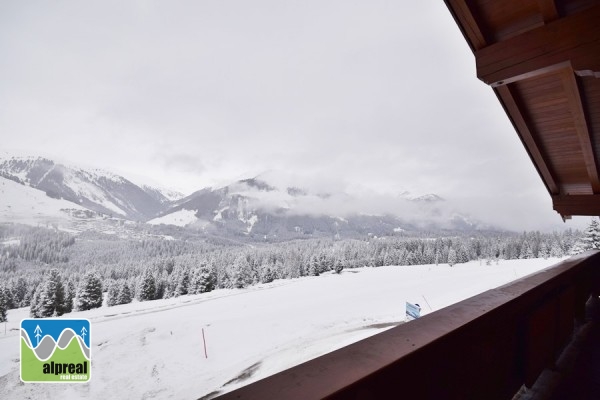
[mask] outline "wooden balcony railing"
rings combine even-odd
[[[523,384],[531,386],[544,368],[551,367],[562,349],[570,341],[576,320],[583,321],[586,302],[598,282],[600,270],[600,252],[590,251],[554,265],[545,270],[498,288],[490,290],[412,321],[299,365],[219,397],[219,399],[368,399],[401,398],[410,394],[407,398],[434,399],[511,399]]]

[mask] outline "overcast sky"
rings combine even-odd
[[[436,193],[479,217],[511,224],[516,229],[546,229],[552,226],[565,226],[552,208],[549,195],[492,90],[476,79],[474,57],[443,1],[323,0],[69,1],[12,1],[0,2],[0,117],[1,147],[17,153],[39,154],[119,172],[135,181],[141,178],[188,193],[206,186],[216,186],[269,171],[282,171],[314,186],[329,187],[369,197],[383,196],[389,198],[406,189],[415,194]]]

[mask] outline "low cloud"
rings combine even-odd
[[[425,226],[431,223],[447,228],[453,220],[461,220],[484,229],[490,228],[514,231],[529,230],[538,230],[549,231],[569,228],[578,229],[582,228],[582,220],[578,219],[564,223],[558,214],[551,210],[550,198],[545,199],[536,192],[522,193],[509,201],[504,201],[496,196],[471,196],[440,199],[429,201],[417,198],[426,194],[405,192],[401,195],[380,193],[370,190],[356,191],[352,193],[349,186],[337,181],[336,192],[322,185],[324,180],[315,179],[311,181],[310,177],[297,175],[286,180],[284,174],[271,172],[260,175],[263,179],[267,177],[274,179],[261,181],[276,190],[263,190],[251,185],[239,184],[231,186],[232,192],[250,198],[250,207],[273,212],[285,210],[288,215],[306,215],[339,217],[343,218],[353,215],[372,215],[376,216],[393,215],[409,223],[419,226]],[[293,182],[296,186],[286,186],[286,182]],[[538,207],[539,203],[543,204],[547,207]],[[318,181],[317,185],[309,184]],[[521,204],[517,208],[514,204]]]

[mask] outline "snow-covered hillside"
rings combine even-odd
[[[447,265],[397,266],[345,270],[339,275],[329,273],[321,276],[280,281],[238,290],[219,290],[204,294],[110,307],[68,314],[65,318],[89,318],[92,323],[92,378],[90,383],[72,385],[24,384],[19,381],[19,322],[28,315],[28,309],[9,310],[6,335],[0,325],[0,399],[49,398],[74,399],[89,398],[100,399],[115,398],[146,399],[155,398],[196,399],[225,392],[382,331],[403,322],[405,318],[405,301],[420,303],[427,313],[550,266],[559,260],[528,259],[501,262],[488,266],[476,261],[451,267]],[[202,333],[204,329],[208,354],[205,358]]]
[[[164,235],[149,233],[139,227],[136,223],[119,218],[111,218],[103,214],[99,214],[84,207],[63,199],[56,199],[48,196],[44,192],[0,176],[0,224],[21,224],[33,226],[50,227],[66,232],[77,234],[84,231],[101,233],[122,238],[170,238]]]
[[[64,199],[87,208],[98,213],[139,221],[154,217],[168,205],[169,201],[159,189],[141,188],[125,178],[105,170],[90,168],[86,169],[55,162],[49,159],[38,157],[14,157],[6,159],[0,158],[0,176],[9,179],[26,186],[37,189],[52,197],[59,199]]]
[[[152,225],[158,225],[162,224],[179,226],[183,227],[198,221],[195,215],[197,211],[191,210],[182,209],[177,211],[158,218],[153,219],[147,222]]]
[[[70,225],[76,215],[80,212],[92,213],[85,208],[65,200],[52,198],[48,196],[43,192],[20,184],[6,178],[0,177],[0,222],[4,222],[19,223],[33,225],[52,225],[61,226]]]

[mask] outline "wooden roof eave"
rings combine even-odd
[[[486,46],[475,51],[478,78],[487,84],[494,87],[533,77],[550,72],[570,67],[579,75],[600,75],[600,17],[600,4],[583,11],[554,21],[505,40]]]
[[[495,94],[510,120],[512,124],[550,195],[559,194],[558,186],[554,177],[543,157],[535,140],[528,127],[525,119],[520,112],[514,97],[506,85],[499,88],[493,88]],[[484,36],[470,10],[468,6],[464,0],[445,0],[449,10],[471,49],[474,54],[480,49],[485,48],[487,44]]]
[[[591,76],[600,77],[600,23],[600,4],[560,19],[553,0],[537,0],[544,24],[510,38],[491,44],[486,43],[485,36],[465,0],[444,0],[476,57],[477,75],[482,81],[491,86],[514,127],[528,154],[552,198],[554,209],[567,219],[570,215],[600,215],[600,184],[597,162],[576,76]],[[518,96],[511,87],[512,83],[531,78],[560,71],[561,80],[581,150],[593,196],[570,196],[564,191],[552,170],[552,163],[536,140],[536,134],[523,112]]]

